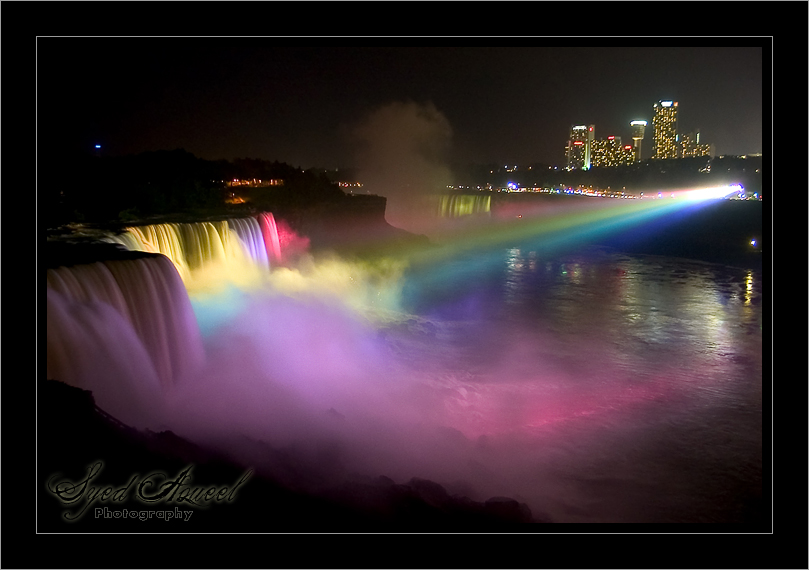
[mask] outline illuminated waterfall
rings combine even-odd
[[[127,228],[128,237],[123,240],[128,249],[135,251],[142,251],[152,253],[159,253],[166,256],[172,261],[182,277],[186,278],[189,274],[189,268],[187,263],[179,224],[157,224],[147,226]]]
[[[47,273],[47,376],[93,392],[97,402],[106,411],[125,422],[137,424],[159,408],[165,392],[179,383],[193,381],[193,372],[203,366],[205,359],[200,331],[188,293],[188,285],[208,269],[214,281],[233,274],[236,268],[268,269],[282,260],[281,242],[273,214],[265,213],[255,218],[238,218],[222,221],[134,226],[104,240],[122,246],[127,250],[154,254],[136,258],[107,260],[49,269]]]
[[[271,262],[277,262],[281,260],[281,251],[277,225],[273,216],[271,213],[262,213],[259,217],[259,221],[263,236],[268,257],[270,258]]]
[[[235,218],[228,221],[231,231],[235,232],[241,241],[246,255],[255,263],[259,266],[269,268],[270,262],[261,227],[257,219],[253,218]]]
[[[175,265],[166,256],[157,255],[134,259],[119,259],[47,270],[47,376],[93,392],[96,402],[104,409],[122,421],[138,423],[151,414],[158,414],[165,390],[185,380],[204,364],[204,355],[200,333],[186,290]]]
[[[491,196],[459,195],[445,195],[439,196],[438,211],[439,217],[459,217],[472,214],[490,213]]]
[[[278,227],[272,213],[262,213],[256,218],[235,218],[224,221],[146,225],[129,227],[121,234],[109,237],[107,241],[119,244],[129,250],[163,254],[172,261],[185,282],[198,270],[217,266],[247,262],[263,268],[269,268],[281,262],[282,256]]]

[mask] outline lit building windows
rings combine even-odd
[[[576,125],[571,128],[570,135],[565,148],[566,170],[586,170],[593,167],[632,165],[643,160],[641,146],[648,123],[644,120],[634,120],[629,123],[631,130],[632,144],[622,144],[620,136],[611,136],[606,139],[594,140],[594,125]],[[669,159],[714,156],[714,146],[700,141],[700,132],[678,135],[678,101],[662,100],[653,105],[654,113],[652,124],[654,130],[652,159]]]
[[[566,149],[566,156],[567,170],[588,169],[592,166],[592,148],[594,140],[594,126],[578,125],[572,127],[569,140]]]
[[[671,101],[660,101],[654,104],[653,128],[654,126],[654,149],[652,157],[659,159],[668,159],[677,157],[677,117],[678,103]]]
[[[647,121],[643,120],[636,120],[629,123],[632,128],[632,135],[633,143],[634,159],[636,162],[642,160],[642,154],[641,147],[642,141],[645,135],[645,129],[647,125]]]

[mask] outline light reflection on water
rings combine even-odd
[[[685,522],[717,522],[749,519],[758,507],[761,494],[762,393],[761,276],[752,271],[674,258],[623,255],[598,249],[562,258],[544,258],[532,250],[513,248],[505,251],[502,266],[481,269],[475,280],[466,272],[463,280],[445,279],[439,286],[407,289],[412,310],[439,327],[431,348],[416,346],[406,355],[419,360],[421,373],[441,392],[453,426],[472,440],[524,447],[509,460],[499,454],[502,447],[480,445],[480,462],[513,473],[514,480],[522,482],[522,497],[560,521]]]

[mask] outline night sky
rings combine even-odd
[[[652,106],[658,99],[679,101],[679,132],[701,131],[701,142],[713,143],[717,154],[764,153],[765,107],[769,51],[763,48],[768,38],[722,38],[723,47],[698,47],[693,37],[686,42],[694,47],[643,47],[642,38],[629,42],[603,37],[603,48],[589,39],[587,47],[569,47],[571,38],[543,38],[534,42],[547,47],[524,47],[531,39],[488,38],[514,47],[429,47],[429,38],[402,40],[413,47],[372,47],[392,43],[389,38],[192,38],[40,37],[37,41],[37,117],[39,153],[66,148],[87,150],[100,143],[105,154],[116,155],[181,148],[207,159],[260,158],[308,168],[362,167],[362,145],[377,144],[377,138],[407,137],[410,129],[426,129],[422,138],[436,141],[436,151],[452,163],[563,164],[564,147],[572,124],[595,124],[596,139],[616,135],[631,144],[629,121],[639,119],[650,121],[643,147],[647,159],[652,149]],[[457,45],[473,44],[476,38],[457,38]],[[446,37],[433,45],[447,45]]]

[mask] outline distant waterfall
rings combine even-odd
[[[490,213],[491,200],[491,196],[471,195],[446,195],[438,197],[438,217],[459,217],[472,214]]]

